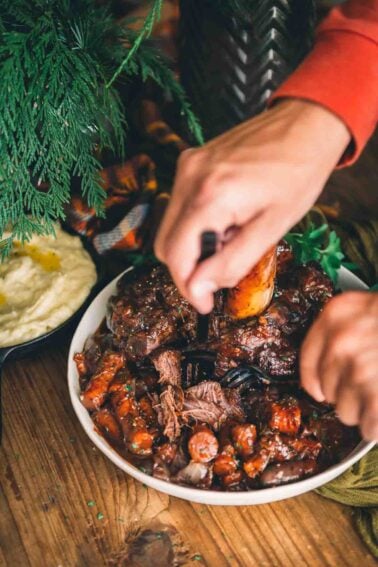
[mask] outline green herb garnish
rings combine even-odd
[[[91,500],[87,502],[87,506],[90,507],[94,507],[96,504],[94,500]]]
[[[97,517],[98,520],[102,520],[104,517],[103,513],[99,512],[96,517]]]
[[[341,250],[341,245],[340,240],[335,231],[329,231],[328,225],[324,224],[317,228],[312,222],[309,226],[303,233],[290,233],[285,236],[285,239],[292,247],[295,259],[298,264],[305,264],[312,261],[317,261],[335,284],[337,281],[338,270],[341,266],[344,255]]]

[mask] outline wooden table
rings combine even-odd
[[[349,509],[311,493],[275,504],[252,507],[211,507],[189,503],[154,491],[133,480],[120,471],[95,448],[82,430],[71,407],[66,384],[67,339],[44,352],[6,365],[3,380],[3,403],[5,408],[3,446],[0,450],[0,566],[19,567],[95,567],[103,565],[123,565],[129,567],[168,567],[175,565],[207,565],[211,567],[240,566],[252,567],[327,566],[373,567],[376,563],[354,530]],[[344,185],[349,185],[348,197],[359,195],[359,204],[351,207],[347,199],[346,206],[370,214],[374,198],[374,147],[373,143],[357,168],[337,174],[331,182],[326,198],[331,202],[335,195],[340,201]],[[132,546],[134,559],[127,559],[127,548]]]
[[[374,561],[354,530],[349,509],[310,493],[287,501],[253,507],[212,507],[194,504],[156,492],[135,481],[119,470],[94,447],[82,429],[72,410],[66,386],[66,365],[67,345],[63,344],[24,360],[9,363],[6,368],[3,387],[3,401],[5,409],[3,445],[0,455],[0,565],[10,567],[59,567],[115,565],[135,566],[121,558],[128,540],[140,529],[152,529],[142,548],[153,555],[143,563],[134,563],[146,567],[168,567],[173,564],[166,559],[171,546],[164,529],[172,525],[177,546],[192,565],[263,567],[301,565],[355,567],[361,565],[374,567]]]

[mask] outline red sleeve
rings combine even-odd
[[[367,141],[373,132],[378,120],[378,0],[350,0],[340,7],[334,8],[318,28],[314,48],[304,61],[278,89],[269,102],[285,97],[294,97],[310,100],[324,106],[340,117],[348,127],[352,135],[354,143],[341,164],[348,165],[357,159]]]

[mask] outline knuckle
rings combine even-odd
[[[368,409],[371,413],[371,415],[375,417],[378,421],[378,393],[375,393],[374,395],[370,397],[369,403],[368,405]]]
[[[323,319],[327,321],[328,323],[332,323],[338,319],[342,306],[341,301],[341,295],[339,296],[333,297],[326,305],[322,314]]]
[[[355,350],[355,337],[353,332],[351,333],[348,326],[343,328],[336,330],[333,335],[328,342],[327,349],[328,353],[332,356],[343,356],[348,355]]]
[[[190,148],[183,151],[180,155],[178,159],[177,166],[180,171],[184,170],[183,171],[189,174],[195,170],[198,167],[199,163],[202,159],[202,150],[198,149]]]
[[[194,201],[194,205],[201,206],[206,205],[214,200],[218,196],[219,182],[218,178],[215,173],[211,173],[206,176],[200,184],[198,192]]]
[[[372,380],[376,375],[376,369],[371,367],[370,365],[364,362],[365,361],[360,362],[359,357],[356,357],[352,363],[352,369],[350,375],[350,381],[352,385],[361,385],[366,383]]]
[[[218,171],[211,171],[204,177],[200,183],[197,195],[196,196],[193,201],[194,206],[202,207],[221,199],[223,204],[227,202],[231,194],[234,195],[234,192],[229,190],[233,185],[232,178]]]

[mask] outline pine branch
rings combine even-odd
[[[96,0],[1,0],[0,5],[0,146],[0,238],[0,259],[9,254],[14,237],[24,242],[34,234],[52,234],[54,221],[64,218],[64,206],[69,201],[73,175],[81,179],[81,189],[89,204],[100,214],[105,195],[99,179],[100,162],[98,157],[105,148],[119,157],[123,156],[126,128],[125,111],[114,83],[116,76],[131,77],[139,75],[145,80],[151,78],[178,102],[191,130],[199,143],[203,142],[201,128],[179,84],[163,58],[144,41],[151,33],[154,22],[159,18],[163,0],[153,0],[153,6],[141,30],[136,32],[116,23],[107,10],[97,6]]]
[[[155,22],[159,20],[160,18],[163,0],[152,0],[153,4],[151,9],[140,31],[135,38],[131,48],[125,59],[122,62],[106,86],[109,88],[114,82],[121,73],[126,69],[133,57],[141,46],[143,40],[147,38],[151,35]]]
[[[148,46],[144,43],[135,55],[128,68],[129,73],[141,76],[144,81],[149,78],[154,81],[179,104],[182,114],[185,118],[189,129],[193,134],[198,144],[203,145],[204,139],[201,126],[196,116],[192,110],[183,88],[176,78],[164,57],[157,51]],[[126,33],[132,42],[132,33],[129,29]]]

